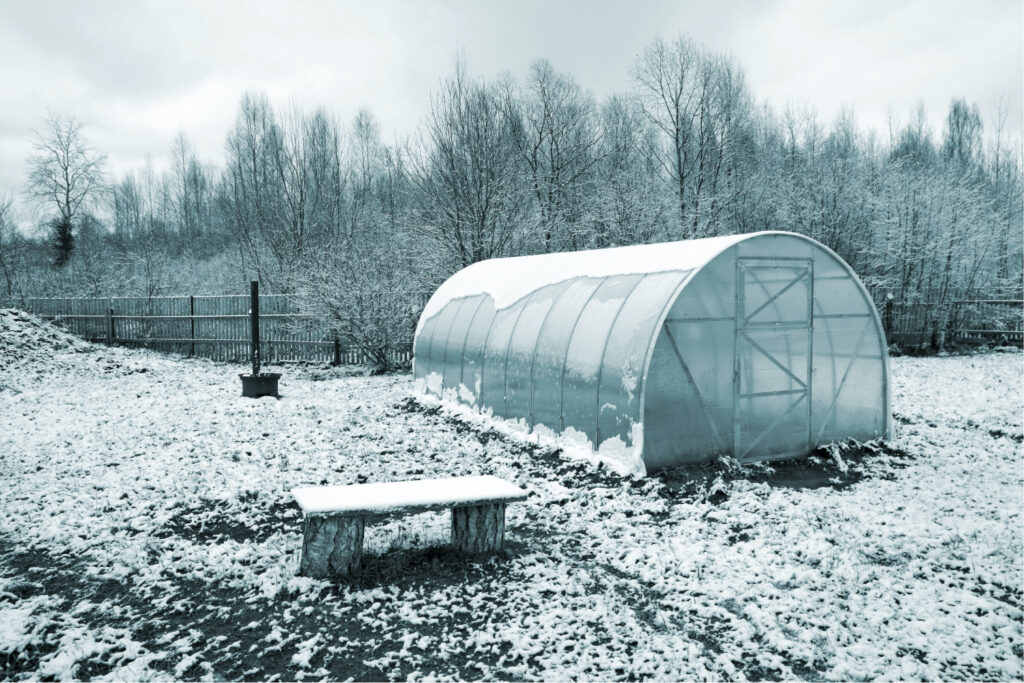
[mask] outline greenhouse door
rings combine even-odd
[[[737,258],[734,384],[734,457],[741,461],[806,454],[810,449],[810,407],[811,385],[813,266],[810,258]]]

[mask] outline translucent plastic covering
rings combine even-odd
[[[432,297],[420,321],[415,342],[415,377],[420,391],[474,407],[571,449],[591,452],[628,472],[707,460],[723,453],[744,461],[802,455],[822,444],[849,438],[868,440],[886,435],[889,429],[887,349],[875,309],[855,274],[836,255],[811,239],[788,233],[758,233],[742,236],[481,262],[456,274]]]

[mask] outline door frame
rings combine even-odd
[[[810,452],[812,445],[811,407],[812,403],[814,266],[813,258],[803,257],[754,256],[750,257],[737,257],[735,279],[736,297],[734,352],[733,403],[733,457],[740,462],[750,462],[790,457],[798,453],[784,453],[750,457],[746,457],[799,403],[801,399],[805,400],[805,453]],[[773,392],[759,392],[748,395],[741,394],[742,379],[741,344],[745,340],[775,364],[789,374],[803,388]],[[752,329],[767,329],[806,330],[807,338],[806,381],[801,381],[792,371],[753,340],[747,332]],[[754,438],[744,447],[741,434],[741,399],[797,394],[796,399]],[[745,310],[746,272],[750,270],[781,267],[800,271],[795,278],[773,294],[752,313],[747,314]],[[750,319],[756,316],[804,278],[807,278],[807,306],[806,321],[780,322],[759,325],[750,323]]]

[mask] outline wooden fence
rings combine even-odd
[[[988,343],[1018,345],[1024,344],[1024,300],[955,300],[939,304],[933,303],[899,302],[885,299],[878,306],[889,342],[910,349],[940,349],[950,343]]]
[[[249,361],[249,295],[133,298],[26,298],[6,303],[55,321],[90,341],[141,347],[232,362]],[[882,299],[878,305],[889,342],[908,349],[934,350],[954,342],[1011,344],[1024,345],[1024,302],[1017,300],[983,300],[953,301],[943,304],[906,303]],[[265,362],[304,361],[358,364],[369,362],[363,349],[344,346],[328,323],[301,312],[295,300],[285,295],[264,295],[260,296],[262,355]],[[401,363],[411,361],[413,330],[411,325],[406,338],[386,350],[392,362]],[[413,303],[421,311],[428,297],[418,292]],[[418,315],[412,315],[413,326]]]
[[[142,298],[26,298],[6,303],[47,319],[56,321],[72,332],[90,341],[146,348],[231,362],[249,361],[249,295],[229,295],[225,296],[177,296]],[[300,311],[295,300],[287,295],[260,295],[261,355],[264,363],[308,361],[342,364],[360,364],[369,362],[365,350],[344,345],[330,324]],[[387,348],[388,358],[395,363],[409,362],[412,357],[412,338],[414,330],[410,328],[408,338]]]

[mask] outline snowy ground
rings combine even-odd
[[[839,462],[823,456],[796,464],[740,469],[723,464],[629,480],[478,428],[408,399],[408,376],[360,377],[332,371],[285,368],[281,400],[240,398],[237,366],[85,345],[24,317],[0,315],[0,678],[367,679],[437,678],[902,679],[1019,679],[1024,676],[1021,518],[1024,496],[1021,411],[1024,359],[1017,353],[921,359],[894,358],[896,435],[882,450],[850,449]],[[300,518],[288,491],[295,485],[373,481],[493,473],[528,488],[531,498],[508,509],[506,554],[476,563],[448,552],[446,514],[416,516],[368,529],[364,576],[356,583],[336,584],[299,578]]]

